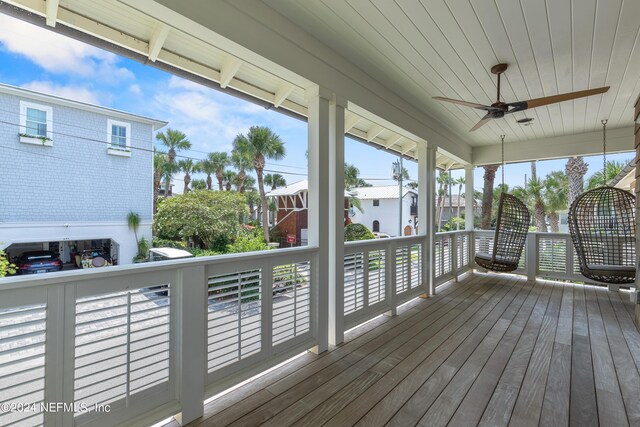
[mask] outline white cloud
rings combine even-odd
[[[141,87],[137,84],[131,84],[128,89],[130,93],[131,93],[138,96],[142,95],[142,91]]]
[[[60,85],[46,81],[33,81],[22,86],[24,88],[57,96],[87,103],[94,104],[100,104],[100,97],[97,93],[92,91],[88,88],[82,86],[68,85]]]
[[[5,15],[0,14],[0,48],[12,53],[24,56],[49,72],[70,74],[83,77],[94,77],[107,82],[117,82],[135,77],[131,71],[117,65],[118,59],[116,55],[67,37]]]

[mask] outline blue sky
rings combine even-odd
[[[4,15],[0,14],[0,82],[118,109],[167,121],[170,127],[184,131],[192,143],[192,150],[181,154],[199,160],[211,151],[230,151],[234,136],[247,131],[251,125],[268,126],[281,136],[286,144],[287,156],[280,162],[268,162],[267,169],[282,173],[289,183],[306,178],[307,127],[306,123],[185,80],[148,66],[132,61]],[[375,185],[390,184],[391,164],[397,157],[349,139],[345,144],[345,160],[359,167],[361,176]],[[531,173],[529,163],[508,165],[505,171],[505,179],[511,186],[524,184],[524,176]],[[538,162],[538,175],[543,176],[550,171],[564,169],[565,160]],[[600,167],[602,160],[598,158],[585,158],[590,167],[587,177]],[[405,161],[405,165],[412,179],[417,179],[417,163]],[[478,169],[474,175],[475,187],[479,189],[482,185],[482,169]],[[632,154],[610,155],[611,160],[632,160]],[[453,171],[453,177],[463,175],[462,171]],[[498,171],[496,183],[501,179]]]

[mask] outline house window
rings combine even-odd
[[[129,123],[112,120],[108,120],[108,125],[107,129],[108,135],[108,153],[114,155],[130,157],[131,153],[131,126]]]
[[[47,115],[46,111],[28,107],[26,110],[26,134],[33,135],[39,137],[47,137]]]
[[[52,117],[53,113],[51,107],[24,101],[20,101],[20,142],[48,146],[52,146]]]
[[[380,203],[379,199],[374,199],[373,202],[373,206],[376,207],[380,205]]]
[[[380,224],[378,220],[374,220],[373,223],[373,232],[379,232],[380,230]]]

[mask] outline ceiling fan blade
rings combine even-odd
[[[510,103],[509,106],[513,106],[517,111],[521,111],[527,109],[551,104],[599,94],[607,92],[610,88],[608,86],[599,88],[585,90],[551,96],[533,99],[526,101]],[[525,106],[520,104],[527,104]]]
[[[478,129],[483,126],[490,121],[493,117],[489,114],[487,114],[473,127],[468,131],[471,132],[472,132]]]
[[[488,106],[480,104],[459,100],[443,97],[442,97],[436,96],[438,97],[433,97],[433,99],[441,101],[453,103],[466,106],[473,108],[484,110],[490,110],[493,108],[490,106]]]

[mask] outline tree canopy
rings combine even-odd
[[[160,239],[181,240],[192,239],[196,245],[202,248],[213,248],[219,244],[225,244],[234,239],[240,228],[240,218],[247,213],[247,207],[244,195],[233,192],[215,192],[204,190],[196,190],[185,194],[173,197],[164,201],[158,208],[154,224],[155,235]]]

